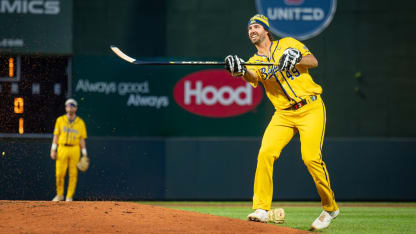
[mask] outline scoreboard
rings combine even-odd
[[[71,60],[73,52],[73,0],[0,0],[0,22],[4,25],[0,29],[0,137],[50,137],[54,127],[54,123],[57,117],[64,113],[64,100],[71,95],[68,83],[71,82]]]
[[[71,57],[67,56],[62,56],[8,55],[0,55],[0,136],[40,136],[43,134],[51,134],[53,130],[55,121],[57,117],[65,112],[64,107],[64,103],[68,94],[68,84],[71,74]]]

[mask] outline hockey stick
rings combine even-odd
[[[136,60],[136,59],[129,56],[120,50],[118,47],[114,46],[110,46],[111,50],[118,56],[124,60],[130,63],[138,65],[216,65],[220,65],[224,66],[226,62],[218,61],[144,61]],[[275,65],[272,63],[244,63],[244,65],[249,66],[264,66]]]

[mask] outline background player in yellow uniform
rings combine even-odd
[[[321,150],[324,138],[326,119],[325,107],[320,95],[323,89],[313,81],[307,69],[317,67],[318,62],[306,46],[293,38],[287,37],[274,41],[269,29],[268,18],[262,15],[255,15],[249,20],[248,29],[248,36],[257,49],[257,53],[249,59],[248,63],[260,63],[264,62],[276,64],[273,66],[252,66],[244,67],[242,59],[237,56],[227,56],[225,60],[227,70],[234,76],[240,76],[255,87],[261,82],[264,86],[266,93],[276,110],[264,134],[258,157],[254,186],[253,206],[254,212],[248,215],[250,221],[268,222],[268,212],[271,207],[273,192],[273,162],[278,159],[281,151],[298,131],[300,135],[302,159],[313,179],[321,199],[323,210],[321,214],[312,224],[312,229],[321,229],[326,228],[339,212],[330,183],[328,171],[322,157]]]
[[[66,114],[57,118],[54,131],[54,135],[50,155],[53,160],[56,160],[56,184],[57,194],[53,199],[53,201],[64,201],[64,185],[67,168],[69,171],[69,179],[66,201],[72,201],[75,192],[77,181],[78,171],[77,164],[80,158],[80,154],[82,151],[83,156],[87,156],[87,153],[85,139],[88,138],[84,121],[76,115],[78,104],[74,99],[68,99],[65,103]]]

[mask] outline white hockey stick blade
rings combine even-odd
[[[129,61],[127,62],[133,63],[137,60],[135,59],[130,57],[121,51],[118,47],[114,46],[110,46],[111,50],[117,55],[124,60]]]

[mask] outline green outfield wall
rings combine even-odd
[[[182,136],[260,136],[265,128],[273,113],[273,108],[267,99],[262,95],[262,102],[243,114],[225,118],[215,118],[198,115],[188,111],[180,106],[174,96],[174,88],[181,79],[196,72],[217,70],[221,69],[223,73],[227,72],[221,67],[172,67],[136,66],[128,63],[114,56],[75,56],[73,62],[74,73],[72,85],[74,97],[80,101],[79,114],[86,122],[89,135],[96,136],[110,136],[114,137],[137,136],[155,136],[159,137]],[[229,77],[222,78],[212,77],[210,79],[215,80],[223,86],[233,85],[237,80]],[[191,89],[196,90],[196,85],[193,81]],[[195,102],[195,94],[191,97],[191,102]],[[244,81],[240,86],[245,87]],[[202,82],[203,88],[207,85]]]
[[[92,138],[87,140],[89,154],[91,158],[91,168],[85,173],[80,173],[77,191],[75,198],[84,200],[251,200],[256,164],[256,158],[260,143],[260,138],[117,138],[110,138]],[[333,189],[338,200],[349,201],[416,201],[416,191],[413,181],[416,176],[414,168],[415,140],[397,139],[354,139],[328,138],[323,149],[323,156],[328,168]],[[55,195],[54,162],[49,157],[50,139],[40,140],[31,140],[1,139],[0,150],[5,153],[0,159],[0,200],[49,200]],[[275,163],[274,179],[275,191],[274,200],[319,200],[313,182],[301,160],[299,140],[295,138],[283,151],[281,156]]]
[[[217,120],[178,114],[181,110],[172,98],[173,85],[185,75],[207,68],[202,67],[182,68],[157,67],[151,68],[141,68],[126,64],[114,57],[109,49],[109,45],[115,44],[134,57],[149,59],[170,59],[189,60],[195,59],[222,60],[227,54],[237,54],[246,59],[255,52],[247,37],[246,25],[249,17],[256,13],[255,1],[202,1],[181,1],[169,0],[153,2],[128,0],[124,1],[74,0],[74,41],[73,90],[79,80],[114,82],[139,82],[148,81],[153,96],[166,96],[169,100],[169,107],[157,111],[148,109],[141,111],[136,108],[123,109],[119,107],[121,99],[108,95],[74,92],[76,98],[86,98],[79,110],[82,115],[95,117],[88,120],[91,134],[97,136],[228,136],[260,136],[273,108],[267,100],[262,101],[255,113],[248,113],[239,117]],[[326,104],[328,120],[327,135],[333,137],[415,137],[416,127],[413,123],[416,116],[416,107],[413,101],[416,84],[412,70],[416,52],[415,33],[408,25],[414,25],[416,17],[413,13],[416,8],[415,1],[403,1],[399,4],[393,4],[389,1],[338,1],[336,12],[330,25],[319,35],[303,42],[307,45],[319,61],[319,67],[310,71],[314,80],[324,88],[323,98]],[[114,112],[105,117],[105,106],[112,106],[117,111],[123,111],[122,120],[129,124],[128,115],[136,118],[139,112],[145,120],[154,119],[151,125],[156,126],[154,132],[134,126],[121,126],[115,119]],[[204,126],[199,132],[193,127],[189,132],[184,122]],[[157,127],[162,120],[167,122],[162,123],[163,131]],[[213,126],[231,126],[227,129],[211,127]],[[97,99],[105,100],[105,105],[97,103]],[[173,120],[180,129],[176,129],[172,125]],[[171,113],[178,120],[167,117]],[[110,125],[117,125],[114,131]]]

